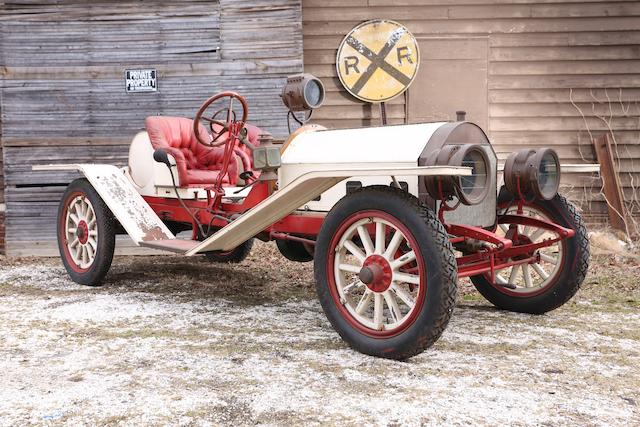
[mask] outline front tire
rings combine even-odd
[[[75,282],[83,285],[96,286],[100,284],[106,275],[111,265],[114,253],[116,229],[117,223],[110,210],[89,182],[85,178],[73,181],[67,188],[59,205],[57,225],[58,245],[62,261],[71,279]]]
[[[351,347],[363,353],[380,357],[403,360],[420,353],[433,344],[446,328],[455,304],[457,273],[455,257],[445,229],[432,212],[416,198],[401,190],[389,187],[373,186],[357,191],[340,200],[328,214],[319,233],[315,251],[314,272],[318,296],[324,311],[334,328]]]
[[[472,282],[480,293],[490,302],[500,309],[531,314],[541,314],[558,308],[571,299],[579,289],[587,273],[589,262],[589,244],[587,231],[582,218],[576,207],[562,196],[557,195],[549,201],[538,200],[525,204],[524,209],[525,214],[551,221],[564,227],[573,229],[576,233],[573,237],[559,241],[555,245],[541,249],[539,262],[531,264],[524,264],[498,271],[493,283],[486,274],[471,277]],[[526,239],[535,243],[549,237],[556,237],[553,233],[542,230],[519,226],[519,232],[527,236]],[[515,213],[517,201],[506,191],[501,191],[498,202],[499,214],[503,212]],[[515,289],[508,288],[505,284],[514,285]],[[503,226],[503,233],[507,229]]]

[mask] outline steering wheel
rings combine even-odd
[[[208,147],[214,147],[222,145],[227,141],[216,142],[225,134],[231,135],[232,134],[239,135],[246,122],[248,114],[248,106],[245,98],[234,92],[221,92],[208,99],[199,109],[194,120],[194,134],[198,142]],[[209,116],[205,114],[208,108],[217,101],[228,97],[229,101],[228,107],[221,108]],[[242,108],[242,116],[238,122],[233,106],[234,100],[238,100]],[[200,131],[200,123],[207,124],[211,132],[212,139],[209,140],[208,135],[202,135]],[[226,117],[220,121],[224,115],[226,112]],[[214,129],[215,124],[218,128]]]

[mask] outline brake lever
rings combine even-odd
[[[248,139],[248,131],[244,126],[237,139],[238,139],[239,142],[247,147],[253,152],[256,148],[256,146],[249,142]]]

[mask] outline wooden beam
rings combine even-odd
[[[603,188],[607,203],[607,207],[611,226],[626,233],[630,233],[626,219],[626,210],[619,176],[616,170],[616,166],[612,148],[610,142],[609,135],[606,133],[593,141],[597,159],[600,164],[600,173],[603,184]]]

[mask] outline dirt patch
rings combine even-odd
[[[640,423],[640,291],[638,266],[616,256],[598,256],[582,290],[568,305],[541,317],[496,311],[465,283],[449,328],[433,348],[405,363],[371,358],[350,350],[330,326],[314,296],[312,264],[294,264],[282,259],[272,245],[258,244],[247,261],[239,265],[214,265],[203,260],[169,256],[117,258],[105,286],[98,288],[81,287],[69,281],[58,260],[1,260],[0,275],[0,372],[4,373],[0,390],[0,425],[42,424],[162,424],[201,425],[294,424],[559,425],[631,425]]]

